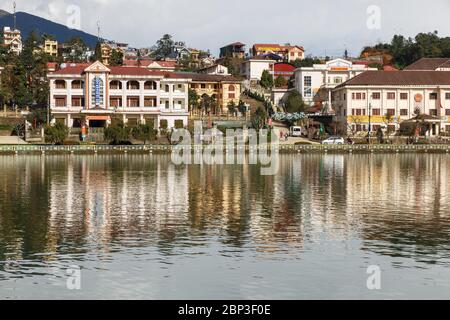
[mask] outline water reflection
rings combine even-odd
[[[391,262],[393,268],[425,268],[430,265],[450,266],[449,243],[450,225],[449,178],[450,158],[445,155],[302,155],[282,156],[279,175],[261,176],[258,166],[174,166],[166,156],[38,156],[0,157],[0,272],[0,281],[30,273],[35,277],[39,264],[63,263],[73,261],[114,261],[116,253],[129,254],[130,259],[153,260],[164,263],[174,263],[168,257],[191,259],[201,256],[244,259],[250,262],[265,260],[297,263],[309,253],[325,256],[330,253],[324,243],[342,243],[348,255],[353,256],[357,265],[371,254],[383,257],[410,259],[410,264]]]

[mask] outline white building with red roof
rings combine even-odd
[[[70,128],[77,128],[84,124],[90,127],[104,127],[111,123],[112,118],[118,118],[128,124],[151,123],[156,128],[167,126],[171,128],[181,124],[187,127],[188,117],[188,91],[190,79],[184,75],[171,72],[156,71],[140,67],[108,67],[98,61],[91,64],[69,64],[57,71],[48,74],[50,85],[50,109],[55,121],[62,121]]]

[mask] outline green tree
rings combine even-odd
[[[102,61],[103,57],[102,53],[101,42],[97,42],[94,52],[93,59],[92,57],[93,61]]]
[[[122,51],[114,49],[111,51],[111,55],[109,61],[109,65],[112,66],[122,66],[123,64],[123,55]]]
[[[275,87],[283,87],[287,86],[288,82],[283,76],[278,76],[275,81]]]
[[[106,128],[105,127],[104,135],[106,140],[110,142],[110,144],[115,145],[121,144],[128,141],[130,136],[130,128],[125,125],[122,121],[118,120],[114,121],[111,125]]]
[[[306,108],[306,106],[302,98],[300,93],[296,90],[292,90],[289,94],[286,100],[285,105],[285,111],[289,113],[304,112]]]
[[[189,110],[191,112],[199,107],[199,100],[200,98],[195,90],[191,89],[189,89],[188,92]]]
[[[260,84],[263,87],[267,89],[272,88],[274,84],[273,76],[272,76],[268,70],[264,70],[261,77]]]
[[[85,62],[85,58],[84,54],[87,50],[87,46],[81,37],[73,37],[68,40],[65,44],[66,49],[64,49],[65,53],[66,53],[70,61],[73,62],[78,63]]]
[[[147,141],[151,142],[156,140],[158,131],[154,129],[152,125],[146,124],[138,124],[137,126],[133,127],[131,131],[133,138],[137,139],[138,140],[142,141],[145,145]]]
[[[45,141],[48,143],[56,144],[57,145],[62,145],[66,138],[67,139],[69,131],[68,127],[64,124],[60,122],[56,122],[56,124],[54,125],[47,125],[44,130],[45,137]]]
[[[174,44],[174,42],[171,35],[167,34],[164,34],[162,38],[157,41],[156,45],[156,49],[153,54],[157,59],[162,59],[166,58],[172,53],[172,49]]]
[[[227,106],[228,114],[230,114],[234,116],[236,114],[237,108],[236,104],[232,99],[228,104]]]
[[[262,129],[265,124],[267,116],[267,114],[265,110],[261,107],[258,107],[258,108],[253,115],[252,113],[251,120],[252,126],[255,130],[259,130]]]

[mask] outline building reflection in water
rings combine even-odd
[[[17,260],[30,258],[35,254],[45,254],[44,259],[50,260],[63,253],[80,254],[98,252],[105,254],[133,247],[152,247],[163,255],[182,254],[186,248],[204,248],[219,242],[222,255],[235,254],[250,249],[262,254],[282,254],[286,257],[298,257],[305,250],[305,245],[329,241],[358,240],[361,244],[361,249],[380,254],[424,259],[434,264],[443,251],[449,249],[448,237],[450,233],[449,180],[449,158],[445,155],[407,155],[282,155],[280,171],[276,176],[261,176],[259,166],[210,166],[206,165],[176,166],[170,162],[170,157],[146,155],[138,156],[35,156],[0,157],[0,260],[12,259]]]

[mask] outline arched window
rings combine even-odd
[[[66,81],[64,80],[55,80],[55,88],[58,89],[66,89]]]
[[[83,89],[83,81],[81,80],[73,80],[71,84],[71,88],[74,89]]]
[[[120,90],[122,89],[122,85],[121,81],[115,80],[114,80],[110,82],[110,89],[113,90]]]
[[[229,85],[228,90],[234,92],[235,90],[235,86],[233,85]]]
[[[157,88],[157,83],[154,81],[146,81],[144,85],[144,89],[147,90],[156,90]]]
[[[127,84],[127,90],[138,90],[140,89],[140,85],[138,81],[129,81]]]

